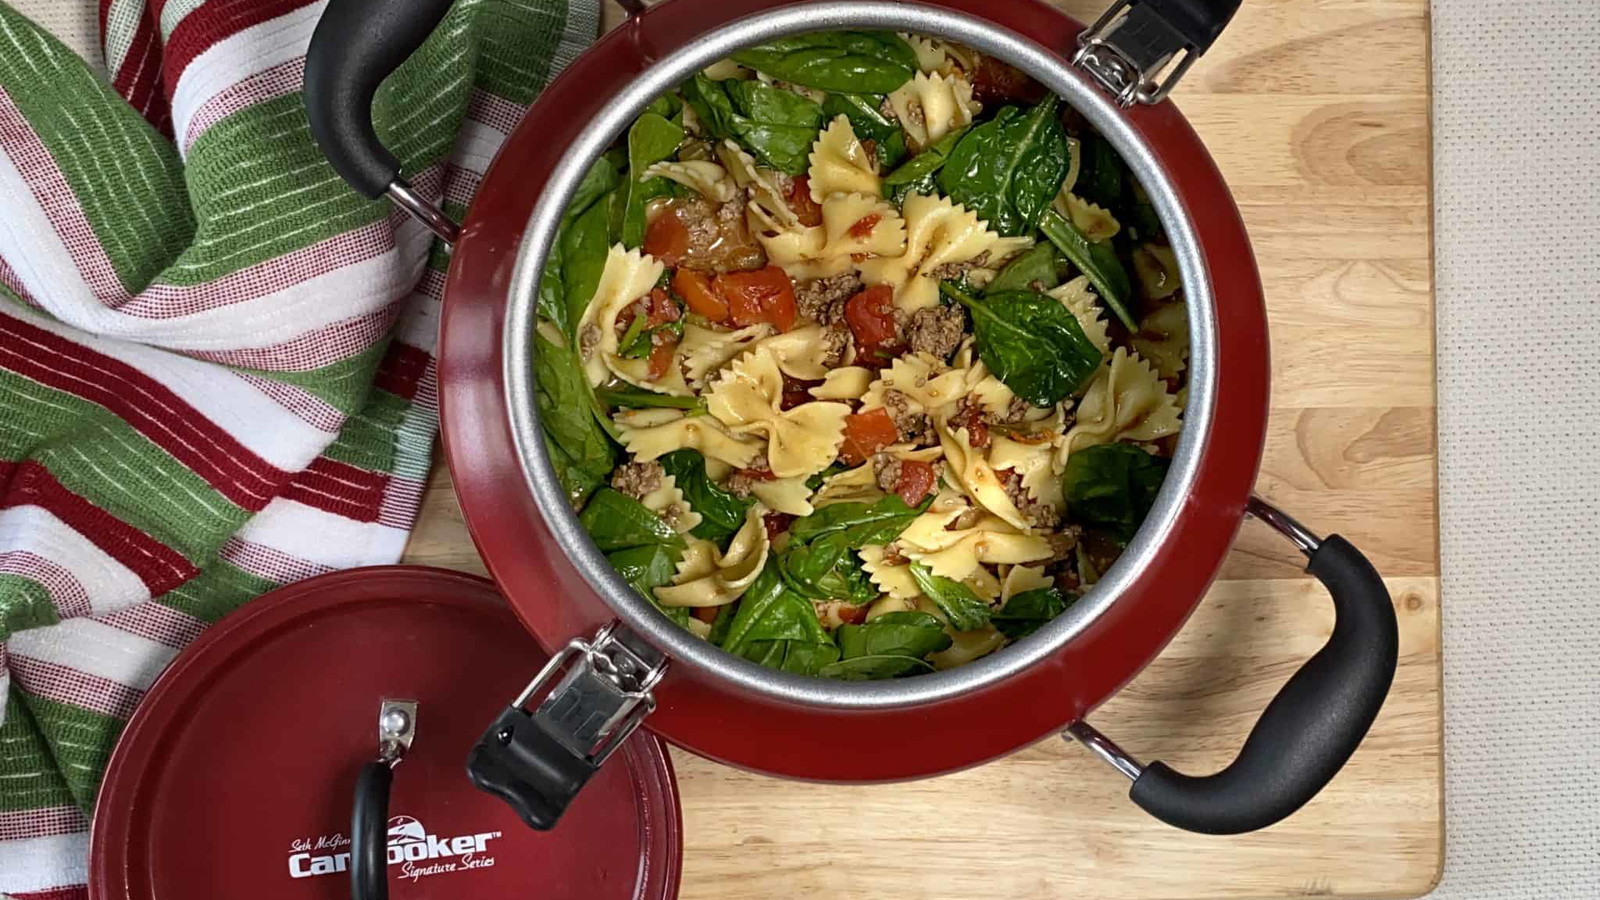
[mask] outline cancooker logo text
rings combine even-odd
[[[429,832],[412,816],[395,816],[388,820],[387,839],[387,861],[390,866],[400,866],[401,877],[413,880],[442,873],[492,867],[496,861],[487,852],[488,842],[501,837],[500,831],[443,837]],[[288,862],[290,876],[297,879],[348,871],[350,859],[350,840],[342,834],[292,840]]]

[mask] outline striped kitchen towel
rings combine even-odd
[[[160,670],[210,622],[276,585],[337,569],[397,560],[417,510],[435,430],[435,332],[446,257],[421,226],[346,189],[313,146],[301,104],[303,55],[323,4],[299,0],[99,0],[104,63],[87,63],[0,1],[0,695],[0,896],[66,898],[84,895],[88,819],[103,766],[124,723]],[[374,108],[381,133],[417,186],[459,216],[503,138],[539,89],[598,33],[598,0],[460,0],[430,42],[386,84]]]

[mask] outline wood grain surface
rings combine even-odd
[[[1427,10],[1425,0],[1247,0],[1235,22],[1174,96],[1214,153],[1244,213],[1267,287],[1274,354],[1273,413],[1259,491],[1319,531],[1342,533],[1368,552],[1390,583],[1401,625],[1401,661],[1393,692],[1369,739],[1326,791],[1292,819],[1255,835],[1222,839],[1182,834],[1149,819],[1126,800],[1126,781],[1076,747],[1054,738],[974,771],[902,785],[847,787],[780,782],[675,753],[687,833],[682,896],[690,900],[765,898],[1188,898],[1417,896],[1432,888],[1442,861],[1441,711],[1430,236]],[[1133,753],[1200,774],[1229,760],[1270,696],[1331,631],[1331,609],[1323,591],[1300,572],[1297,554],[1262,525],[1248,522],[1218,584],[1164,655],[1091,719]],[[436,470],[407,560],[482,572],[442,467]],[[1062,5],[1083,20],[1099,13],[1100,0],[1070,0]]]

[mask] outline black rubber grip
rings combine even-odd
[[[544,730],[526,711],[509,706],[503,711],[470,752],[467,764],[468,778],[475,786],[498,797],[508,804],[527,825],[538,830],[548,830],[554,827],[578,793],[599,768],[587,758],[574,753]]]
[[[393,777],[391,768],[386,763],[374,761],[364,765],[358,778],[354,798],[351,829],[351,848],[349,868],[352,900],[387,900],[387,828],[389,797]]]
[[[1267,827],[1294,813],[1331,781],[1366,735],[1389,692],[1398,659],[1398,627],[1390,596],[1375,568],[1356,548],[1339,536],[1329,536],[1312,555],[1307,571],[1329,588],[1337,619],[1328,643],[1290,678],[1264,711],[1233,762],[1216,774],[1200,777],[1186,776],[1157,761],[1148,765],[1130,790],[1130,799],[1157,818],[1182,829],[1209,834],[1237,834]]]
[[[304,97],[311,134],[337,173],[357,191],[370,198],[381,197],[400,172],[399,161],[384,147],[375,132],[371,110],[373,98],[381,82],[422,45],[450,9],[452,0],[330,0],[312,36],[305,62]]]
[[[1188,41],[1195,53],[1202,54],[1213,45],[1240,7],[1242,0],[1139,0],[1140,4],[1147,5]]]

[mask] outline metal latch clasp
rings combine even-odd
[[[1128,108],[1136,102],[1151,105],[1162,102],[1200,54],[1182,34],[1148,4],[1132,0],[1119,0],[1077,38],[1078,48],[1071,62],[1086,72],[1111,94],[1120,108]]]
[[[596,633],[592,640],[574,639],[542,668],[511,705],[525,711],[531,701],[560,677],[533,714],[534,721],[572,753],[600,766],[657,706],[651,692],[667,670],[666,658],[653,648],[611,623]]]

